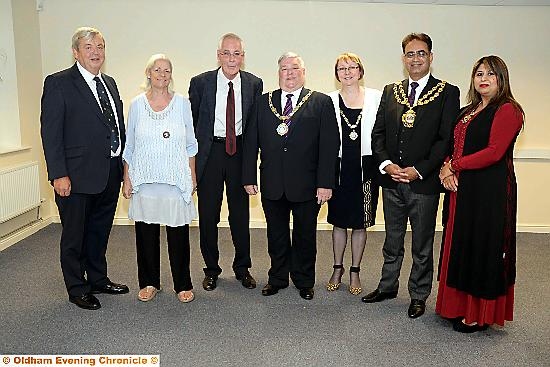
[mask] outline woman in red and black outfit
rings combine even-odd
[[[477,61],[473,68],[468,96],[469,104],[462,111],[454,131],[454,144],[452,158],[445,163],[441,170],[440,178],[444,187],[448,190],[445,226],[440,262],[439,285],[436,307],[436,312],[445,318],[453,320],[453,329],[460,332],[474,332],[482,330],[493,324],[504,325],[504,321],[513,319],[514,290],[516,267],[516,223],[517,189],[513,163],[513,148],[524,121],[524,110],[514,99],[510,88],[508,70],[503,60],[496,56],[486,56]]]

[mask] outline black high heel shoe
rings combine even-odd
[[[454,330],[461,333],[472,333],[487,330],[489,326],[488,324],[483,325],[481,326],[477,324],[469,325],[468,325],[463,322],[463,318],[458,318],[454,320],[453,321],[453,330]]]
[[[341,279],[344,273],[343,266],[344,265],[341,264],[337,265],[333,265],[333,269],[342,269],[342,270],[339,277],[338,283],[332,283],[329,279],[329,281],[326,286],[326,289],[329,291],[334,291],[338,290],[341,284]]]
[[[350,272],[350,279],[349,292],[353,295],[358,295],[362,292],[362,288],[360,287],[353,287],[351,284],[351,273],[359,273],[360,271],[360,267],[357,267],[351,266],[349,270]]]

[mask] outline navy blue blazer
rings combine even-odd
[[[196,138],[198,142],[198,151],[195,160],[197,183],[201,179],[210,151],[214,134],[215,108],[216,102],[217,78],[218,69],[205,72],[196,76],[191,79],[188,93],[191,105]],[[252,107],[257,98],[262,95],[263,85],[263,81],[251,73],[244,71],[240,71],[241,85],[242,116],[243,130],[244,133]]]
[[[71,67],[48,76],[45,80],[41,102],[41,134],[49,181],[68,175],[71,181],[71,192],[75,193],[94,194],[102,192],[106,187],[109,176],[111,154],[110,141],[110,129],[109,124],[102,111],[90,88],[82,76],[76,64]],[[102,74],[103,79],[114,101],[117,115],[120,132],[121,153],[125,144],[125,131],[123,111],[123,105],[114,79],[108,75]],[[119,158],[119,165],[122,178],[122,164]]]

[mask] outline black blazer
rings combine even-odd
[[[106,187],[109,175],[111,154],[110,141],[110,129],[109,124],[92,92],[79,71],[76,62],[72,67],[47,76],[45,80],[41,102],[41,133],[49,180],[67,176],[71,179],[71,192],[75,193],[94,194],[102,192]],[[108,75],[102,74],[103,79],[114,101],[119,125],[120,133],[121,153],[125,144],[125,131],[123,111],[123,105],[114,79]],[[122,178],[122,164],[119,158],[119,164]]]
[[[414,166],[423,178],[412,181],[410,185],[412,190],[417,193],[434,194],[443,190],[438,177],[440,167],[450,150],[451,135],[459,110],[459,89],[455,86],[447,83],[439,96],[432,101],[425,105],[415,107],[416,117],[412,130],[408,150],[402,153],[403,161],[399,160],[399,130],[402,125],[401,117],[408,107],[397,102],[395,98],[392,84],[385,85],[372,134],[372,149],[378,166],[386,159],[406,167]],[[379,182],[382,187],[395,188],[397,184],[388,174],[379,174]],[[433,88],[440,81],[430,75],[428,82],[419,98]],[[408,78],[402,82],[404,90],[408,91]]]
[[[193,120],[195,129],[195,133],[198,143],[198,152],[195,159],[197,181],[200,181],[210,152],[214,134],[215,108],[216,103],[217,79],[218,68],[217,70],[208,71],[196,76],[191,79],[188,93],[191,105]],[[254,75],[245,71],[240,71],[241,85],[242,116],[243,130],[244,131],[253,105],[256,99],[262,94],[263,86],[263,81]]]
[[[309,99],[297,112],[293,117],[287,138],[278,135],[276,128],[281,122],[273,113],[269,106],[267,93],[261,96],[256,103],[245,131],[243,154],[243,185],[257,184],[257,163],[258,149],[260,149],[260,187],[263,197],[270,200],[279,200],[284,193],[288,201],[301,202],[315,199],[317,188],[335,188],[335,168],[340,142],[338,127],[332,100],[325,94],[314,92]],[[281,89],[273,91],[272,102],[278,113],[282,115],[281,104]],[[308,93],[309,89],[303,88],[300,96],[300,100]]]

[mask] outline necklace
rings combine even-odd
[[[280,136],[284,136],[288,133],[291,120],[292,116],[302,107],[312,94],[314,90],[310,90],[302,99],[293,109],[287,116],[281,116],[277,111],[274,106],[272,102],[272,91],[269,92],[268,98],[269,106],[274,115],[282,122],[277,126],[276,131]]]
[[[402,116],[402,122],[404,127],[413,128],[416,115],[415,110],[414,112],[413,107],[425,105],[431,102],[437,98],[443,90],[446,84],[446,81],[441,81],[438,83],[415,103],[411,106],[408,101],[408,98],[404,91],[403,87],[402,82],[398,82],[394,83],[393,89],[395,98],[397,102],[404,105],[408,107],[408,109]]]
[[[293,109],[288,116],[281,116],[277,111],[274,106],[272,102],[272,91],[269,92],[269,106],[271,110],[278,119],[284,122],[285,121],[291,119],[292,117],[302,106],[309,98],[313,92],[313,90],[310,90],[302,99]]]
[[[349,135],[350,139],[354,141],[358,138],[358,134],[355,130],[361,121],[362,115],[362,110],[359,114],[356,121],[353,125],[350,123],[348,119],[345,115],[342,110],[340,110],[340,114],[343,119],[348,127],[352,130]]]
[[[462,118],[462,123],[464,124],[468,123],[476,113],[477,108],[478,108],[481,103],[481,101],[471,112]]]

